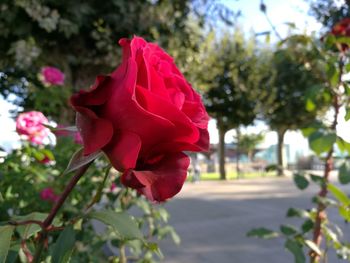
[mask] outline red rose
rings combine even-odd
[[[331,34],[338,37],[350,37],[350,18],[345,18],[338,22],[332,29]],[[342,51],[346,51],[349,47],[348,44],[342,43],[341,43],[338,48]]]
[[[186,178],[189,159],[182,151],[207,151],[209,146],[209,137],[207,129],[208,117],[200,97],[186,80],[174,63],[173,59],[158,46],[139,37],[135,37],[131,41],[122,38],[119,42],[123,49],[123,57],[121,65],[111,74],[107,76],[98,76],[96,81],[89,91],[81,91],[71,97],[71,104],[77,112],[77,126],[83,140],[85,156],[101,149],[105,152],[114,167],[123,173],[122,178],[122,184],[136,189],[151,200],[162,201],[171,197],[179,192]]]

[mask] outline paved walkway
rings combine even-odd
[[[169,240],[164,240],[159,244],[165,257],[163,262],[170,263],[288,263],[294,263],[292,255],[283,250],[283,239],[263,240],[245,237],[246,232],[255,227],[264,226],[270,228],[278,229],[281,222],[292,224],[300,224],[299,220],[285,218],[286,211],[289,207],[310,208],[311,204],[310,197],[318,191],[314,186],[304,191],[297,190],[290,178],[263,178],[251,180],[243,180],[224,182],[219,181],[209,182],[187,183],[180,194],[175,198],[167,203],[166,206],[171,215],[170,223],[175,227],[182,240],[180,246],[176,246]],[[343,224],[342,220],[336,216],[337,212],[333,212],[335,218],[344,228],[349,233],[349,226]],[[338,260],[334,255],[330,255],[330,263],[344,262]]]

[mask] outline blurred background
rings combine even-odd
[[[69,97],[76,91],[89,88],[97,75],[110,73],[121,62],[121,50],[118,45],[118,39],[135,35],[157,43],[172,56],[187,79],[201,95],[211,119],[209,124],[210,140],[210,152],[202,154],[191,154],[191,164],[187,183],[179,197],[165,205],[171,216],[170,222],[183,240],[179,247],[165,240],[163,246],[163,262],[293,262],[293,257],[286,258],[279,241],[262,242],[245,238],[245,233],[260,221],[269,225],[280,221],[286,208],[291,204],[306,206],[303,197],[310,197],[313,189],[300,193],[290,184],[290,175],[297,171],[311,171],[315,174],[322,173],[324,166],[321,157],[316,155],[310,150],[305,127],[318,120],[326,121],[333,115],[324,105],[324,98],[316,101],[310,98],[315,95],[315,87],[322,85],[321,68],[313,64],[317,59],[312,48],[283,40],[294,35],[308,36],[318,43],[335,23],[350,14],[349,1],[313,0],[288,0],[284,1],[266,0],[151,0],[133,1],[111,0],[106,1],[0,0],[0,7],[0,162],[0,166],[14,151],[23,147],[15,126],[15,119],[20,112],[33,110],[42,112],[53,125],[74,125],[74,113],[68,102]],[[64,85],[47,87],[40,79],[40,68],[51,65],[65,74]],[[338,135],[350,142],[350,124],[344,120],[345,109],[340,109],[338,124]],[[62,165],[72,150],[60,147],[56,159],[57,165]],[[335,149],[334,172],[339,168],[338,161],[345,155],[339,149]],[[53,148],[57,141],[54,137],[46,143]],[[0,192],[6,192],[9,188],[4,184]]]

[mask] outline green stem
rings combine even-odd
[[[121,245],[119,249],[119,261],[120,259],[119,263],[127,263],[127,260],[125,250],[125,246],[123,245]]]
[[[78,169],[76,173],[71,179],[56,203],[55,203],[46,219],[43,221],[42,225],[42,229],[39,233],[40,238],[36,250],[33,261],[32,263],[40,263],[41,256],[44,246],[45,241],[47,238],[48,229],[49,227],[52,223],[60,208],[61,208],[68,196],[80,179],[85,173],[92,162],[91,162],[87,164]]]
[[[313,242],[319,247],[321,246],[322,242],[323,235],[322,230],[322,225],[327,218],[326,208],[328,207],[321,203],[320,203],[317,208],[316,216],[313,230]],[[333,94],[333,105],[334,113],[333,122],[330,128],[336,135],[337,128],[339,111],[341,106],[340,99],[338,93],[338,91],[342,84],[343,66],[344,68],[343,58],[344,57],[340,56],[339,63],[339,72],[337,90],[331,90]],[[328,190],[327,185],[328,187],[330,173],[332,169],[333,165],[333,160],[334,146],[328,151],[325,161],[325,166],[323,178],[323,183],[320,191],[318,194],[319,197],[324,198],[328,195]],[[310,254],[310,263],[319,263],[321,258],[315,251],[310,251],[309,256]]]

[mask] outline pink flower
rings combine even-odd
[[[33,111],[29,112],[22,113],[17,117],[16,124],[16,130],[19,135],[23,135],[25,138],[31,142],[38,144],[43,144],[44,139],[49,135],[49,129],[44,126],[43,124],[47,124],[48,123],[48,119],[40,112],[36,111]]]
[[[47,156],[46,156],[42,159],[38,161],[43,164],[47,164],[51,162],[51,159]]]
[[[57,85],[59,86],[64,84],[64,80],[65,76],[63,72],[58,69],[54,67],[46,66],[41,69],[41,73],[40,77],[44,84],[47,85]]]
[[[45,188],[40,192],[40,196],[42,200],[48,201],[55,202],[58,200],[59,196],[55,194],[53,189],[49,187],[46,188]]]
[[[83,142],[82,138],[79,132],[76,132],[74,135],[74,142],[77,144],[81,144],[82,146]]]
[[[110,191],[113,192],[115,188],[116,189],[117,188],[116,184],[113,182],[110,187]]]

